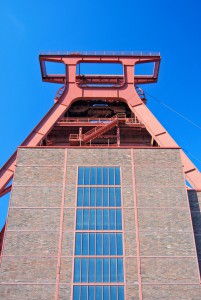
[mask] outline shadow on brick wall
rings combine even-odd
[[[200,272],[201,275],[201,210],[200,205],[201,207],[201,201],[199,201],[198,193],[194,190],[189,190],[188,192],[189,202],[190,204],[191,214],[193,226],[195,238],[198,260]],[[201,197],[201,192],[200,195]]]

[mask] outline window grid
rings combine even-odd
[[[103,255],[118,256],[123,256],[123,248],[122,233],[117,232],[113,232],[111,233],[110,231],[104,232],[95,232],[97,231],[92,232],[88,231],[88,232],[79,231],[81,232],[76,232],[75,245],[75,255],[78,256],[88,255],[99,256]]]
[[[89,286],[83,285],[74,285],[73,293],[75,297],[74,299],[79,300],[87,300],[85,299],[94,300],[115,300],[113,299],[123,300],[124,298],[124,286],[120,285],[107,285],[103,286],[95,285],[87,285]]]
[[[89,300],[124,300],[124,287],[125,283],[124,272],[125,263],[123,257],[124,256],[122,220],[121,180],[120,167],[96,167],[78,167],[78,173],[77,198],[76,217],[75,232],[73,284],[73,300],[80,300],[84,299]]]

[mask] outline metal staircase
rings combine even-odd
[[[108,122],[103,125],[99,125],[95,127],[87,132],[83,134],[70,134],[69,139],[70,145],[74,146],[77,145],[85,145],[89,142],[100,136],[111,129],[115,126],[120,122],[125,122],[126,118],[125,114],[123,113],[119,113],[108,120]]]

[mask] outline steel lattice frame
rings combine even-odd
[[[141,53],[124,55],[114,55],[110,54],[103,55],[81,54],[75,53],[61,55],[57,54],[44,54],[39,56],[43,81],[55,83],[64,83],[65,87],[57,102],[54,105],[29,135],[21,145],[22,146],[34,147],[39,145],[55,124],[76,100],[85,99],[106,99],[110,100],[119,99],[125,102],[137,117],[139,121],[143,123],[150,134],[156,141],[160,147],[178,148],[177,144],[150,111],[140,98],[134,87],[135,84],[152,83],[157,81],[159,68],[161,59],[160,54],[146,54]],[[77,64],[82,62],[117,63],[122,63],[124,74],[121,76],[117,75],[107,76],[101,76],[91,75],[84,78],[89,84],[82,84],[83,76],[76,76],[76,68]],[[13,177],[15,171],[17,150],[4,165],[0,170],[0,197],[10,191],[11,187],[6,187]],[[181,149],[181,159],[186,180],[190,183],[195,190],[201,190],[201,175],[198,170]],[[45,62],[53,62],[66,64],[66,74],[60,75],[50,74],[46,74]],[[136,64],[154,62],[154,69],[152,75],[134,75],[134,69]],[[107,83],[118,83],[118,86],[109,87],[99,86]],[[98,84],[91,88],[90,83]]]

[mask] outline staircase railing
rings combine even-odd
[[[93,128],[84,134],[83,135],[83,140],[86,140],[84,139],[96,132],[97,134],[97,131],[100,131],[98,130],[102,131],[103,127],[105,130],[108,126],[109,128],[111,124],[118,119],[118,116],[116,115],[112,117],[108,120],[111,122],[106,123],[105,126],[97,126]]]

